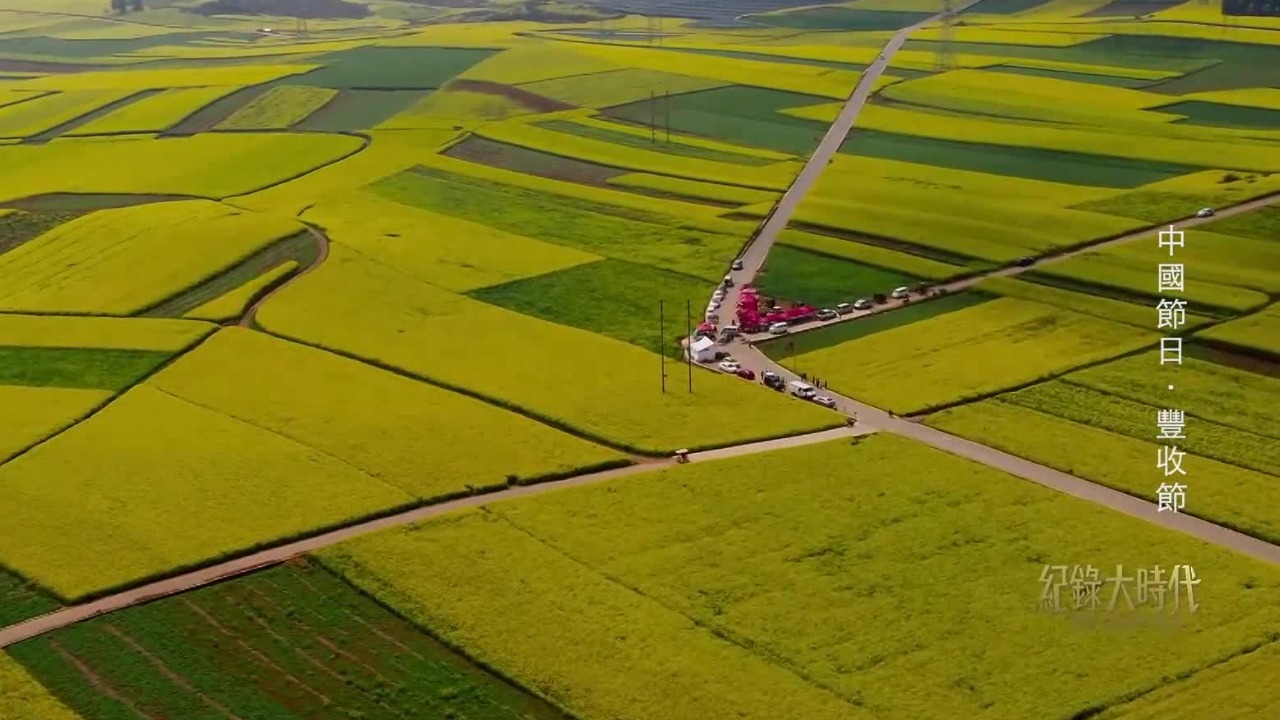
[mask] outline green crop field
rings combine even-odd
[[[852,0],[842,3],[543,0],[17,0],[0,0],[0,720],[1272,720],[1280,614],[1280,574],[1232,530],[1280,545],[1280,39],[1280,19],[1173,0],[982,0],[941,23],[945,0]],[[1189,562],[1199,571],[1198,613],[1054,611],[1039,604],[1045,565],[1146,570]],[[737,322],[734,305],[704,309],[725,274],[775,300],[829,308],[910,286],[912,299],[752,344],[726,338],[686,356],[693,327]],[[1186,412],[1187,519],[1133,510],[1158,496],[1156,412]],[[1185,263],[1184,363],[1160,367],[1157,265]],[[752,368],[821,378],[835,402],[808,402],[721,371],[709,348]],[[1175,259],[1156,243],[1158,229],[1188,222]],[[1075,498],[1038,485],[1052,469],[1076,476]],[[836,121],[853,117],[840,149],[813,156]]]
[[[706,280],[645,265],[607,259],[540,276],[486,288],[470,293],[476,299],[554,322],[584,329],[678,358],[681,354],[679,339],[688,335],[686,312],[691,307],[700,313],[707,296]]]
[[[269,717],[273,720],[347,720],[354,717],[400,717],[407,713],[495,720],[556,720],[566,717],[553,707],[483,671],[314,564],[303,562],[265,571],[254,576],[97,619],[8,649],[12,656],[84,720],[113,720],[132,707],[173,718]]]
[[[842,147],[842,151],[854,155],[974,171],[996,175],[1071,184],[1121,188],[1133,188],[1190,172],[1196,169],[1188,166],[1029,148],[958,142],[908,135],[898,135],[876,131],[862,130],[852,134]]]
[[[823,125],[781,114],[781,110],[829,102],[825,98],[745,86],[731,86],[674,96],[667,107],[654,110],[646,100],[610,108],[605,112],[608,116],[638,124],[650,125],[656,111],[661,114],[663,124],[674,131],[788,153],[807,154],[816,146],[824,131]]]
[[[714,281],[722,275],[725,257],[731,254],[739,242],[734,238],[676,226],[678,221],[607,206],[580,199],[500,185],[487,180],[418,169],[383,180],[374,189],[390,199],[434,212],[469,220],[517,234],[566,246],[617,259],[654,265]]]
[[[124,389],[151,372],[170,357],[171,353],[143,350],[0,347],[0,384],[34,387],[55,387],[118,390]]]
[[[785,246],[780,246],[771,252],[763,273],[756,283],[763,294],[783,300],[823,307],[832,307],[838,303],[849,302],[879,293],[887,294],[901,286],[913,286],[919,283],[918,278],[883,269],[832,258]]]
[[[311,86],[338,89],[369,89],[402,90],[432,89],[441,87],[454,77],[493,54],[494,50],[462,48],[369,47],[362,47],[321,58],[323,68],[296,79]]]

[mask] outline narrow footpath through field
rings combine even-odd
[[[894,415],[873,406],[824,390],[823,394],[833,399],[837,410],[857,418],[859,428],[895,433],[1091,502],[1173,529],[1267,562],[1280,565],[1280,546],[1183,514],[1157,512],[1157,505],[1112,489]],[[946,15],[942,13],[897,32],[874,63],[868,67],[837,118],[790,188],[785,192],[740,257],[742,270],[732,272],[736,283],[727,290],[721,306],[736,309],[743,285],[752,282],[762,267],[777,237],[787,226],[796,209],[844,141],[881,74],[911,32]],[[744,337],[737,337],[729,346],[740,365],[759,375],[769,369],[789,382],[802,379],[765,355]],[[1013,275],[1030,268],[1001,268],[981,276],[958,281],[947,290],[959,290],[995,275]],[[1249,211],[1280,200],[1279,194],[1237,205],[1217,217]],[[1102,244],[1125,242],[1149,233],[1149,228]],[[1186,228],[1210,219],[1191,219],[1179,224]],[[957,13],[974,3],[969,2],[950,12]]]

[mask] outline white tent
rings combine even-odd
[[[703,363],[713,361],[716,353],[716,343],[713,338],[703,337],[694,341],[689,347],[688,352],[694,362]]]

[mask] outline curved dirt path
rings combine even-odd
[[[891,414],[875,407],[826,390],[822,391],[836,402],[836,410],[858,417],[858,426],[866,431],[889,431],[1045,486],[1273,564],[1280,564],[1280,547],[1188,515],[1157,511],[1157,505],[1098,484]],[[722,306],[734,312],[743,284],[753,281],[779,234],[784,230],[802,199],[839,149],[885,66],[913,30],[946,16],[944,12],[898,32],[885,47],[879,59],[867,68],[836,120],[787,192],[782,196],[754,238],[738,258],[743,261],[743,270],[732,272],[736,284],[727,290]],[[758,374],[770,369],[789,382],[800,378],[765,355],[741,336],[729,346],[740,365]],[[1280,194],[1237,205],[1217,217],[1245,212],[1280,200]],[[1152,232],[1148,229],[1091,247],[1126,241]],[[1030,268],[1002,268],[986,275],[1012,275]],[[971,278],[954,283],[957,290],[979,281],[983,278]],[[1191,227],[1213,219],[1188,219],[1178,226]],[[950,12],[957,13],[974,3],[969,2]]]
[[[306,231],[311,234],[318,247],[318,254],[311,264],[271,290],[254,302],[245,312],[237,324],[242,327],[253,328],[256,323],[256,314],[263,304],[298,280],[322,265],[328,256],[331,241],[325,233],[312,225],[306,224]]]
[[[108,596],[102,599],[66,608],[4,628],[0,630],[0,649],[101,615],[188,591],[259,570],[376,531],[418,522],[447,513],[500,501],[538,495],[557,490],[594,484],[627,476],[674,467],[678,464],[672,459],[641,462],[635,465],[526,486],[517,486],[494,492],[457,499],[351,525],[343,528],[257,552]],[[868,427],[842,428],[689,454],[690,462],[722,459],[808,445],[871,433]]]

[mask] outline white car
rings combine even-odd
[[[828,396],[818,396],[813,398],[813,402],[827,408],[834,408],[836,405],[834,399]]]
[[[854,306],[849,303],[841,303],[835,306],[835,311],[840,315],[844,315],[848,314],[854,310]]]
[[[738,362],[731,359],[728,359],[721,362],[718,366],[720,370],[729,373],[735,373],[742,368],[741,367]]]
[[[909,297],[910,293],[909,288],[905,287],[899,287],[892,292],[891,295],[894,299],[905,299]]]
[[[857,300],[853,305],[854,310],[864,310],[871,309],[874,305],[873,301],[868,298],[864,298]]]
[[[731,266],[733,271],[741,271],[744,267],[744,262],[740,259],[736,259],[738,260],[734,260]]]
[[[1215,216],[1215,211],[1211,208],[1206,207],[1201,209],[1196,213],[1196,217],[1201,218],[1206,218]]]
[[[768,331],[770,334],[779,335],[788,333],[789,326],[784,322],[777,322],[769,326]]]

